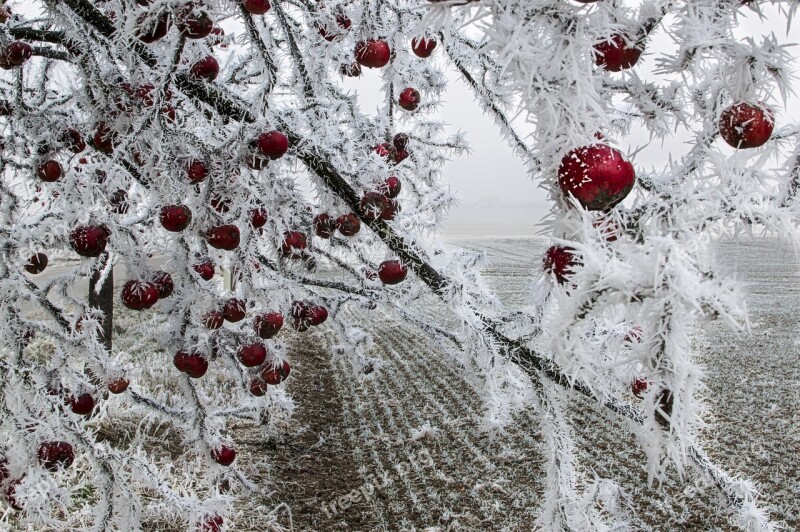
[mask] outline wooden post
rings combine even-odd
[[[101,325],[101,331],[102,337],[106,350],[111,354],[112,346],[113,312],[113,285],[114,287],[113,268],[103,280],[99,290],[97,287],[100,282],[100,276],[109,258],[107,253],[103,253],[98,263],[97,267],[93,272],[89,284],[89,306],[103,312],[103,319]]]

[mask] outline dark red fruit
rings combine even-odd
[[[129,386],[130,383],[128,379],[120,377],[109,381],[107,384],[107,387],[110,392],[114,394],[120,394],[125,392]]]
[[[397,133],[393,138],[393,144],[396,150],[403,150],[407,149],[409,138],[407,134],[403,133]]]
[[[122,302],[128,308],[134,310],[143,310],[151,307],[159,300],[159,289],[154,283],[135,280],[130,280],[125,283],[122,292]]]
[[[371,68],[381,68],[387,65],[390,61],[391,53],[389,45],[384,40],[371,39],[373,40],[359,41],[355,47],[355,57],[357,62],[362,65]]]
[[[48,264],[48,258],[46,254],[42,253],[36,253],[29,258],[28,262],[24,265],[24,269],[29,273],[34,274],[38,274],[44,271]]]
[[[328,312],[326,308],[322,306],[310,306],[305,309],[304,317],[308,324],[312,326],[316,326],[321,324],[327,320],[328,316]]]
[[[384,284],[393,285],[402,282],[407,277],[407,267],[398,260],[388,260],[381,263],[379,267],[378,274],[379,278]]]
[[[549,248],[546,252],[543,261],[544,271],[549,274],[555,275],[558,283],[561,284],[565,283],[573,272],[572,267],[579,264],[573,252],[576,251],[572,248],[555,245]]]
[[[36,174],[39,179],[46,182],[55,182],[62,176],[63,172],[61,164],[54,160],[48,160],[41,163],[37,166]]]
[[[64,139],[67,148],[74,153],[79,153],[85,150],[87,146],[85,141],[81,133],[75,129],[70,128],[66,131],[64,135]]]
[[[375,146],[372,150],[382,158],[389,159],[394,159],[395,154],[396,150],[392,144],[388,143],[383,143]]]
[[[397,213],[400,209],[399,202],[395,199],[388,199],[387,204],[381,214],[380,218],[386,221],[390,221],[395,218]]]
[[[382,214],[386,209],[388,205],[388,201],[385,196],[377,192],[366,192],[360,201],[359,206],[360,214],[365,218],[371,220],[375,220],[381,217]]]
[[[225,303],[222,309],[225,320],[234,323],[242,320],[246,314],[246,301],[236,298],[230,298]]]
[[[404,160],[410,156],[409,152],[403,149],[398,149],[395,153],[393,159],[395,165],[399,164]]]
[[[202,316],[202,322],[205,327],[212,330],[220,329],[224,323],[224,313],[217,311],[210,311]]]
[[[336,222],[326,213],[322,213],[315,216],[313,220],[313,226],[315,234],[319,237],[325,239],[329,239],[336,230]]]
[[[721,137],[732,147],[743,149],[760,147],[770,139],[774,126],[774,115],[771,109],[760,104],[752,104],[744,102],[740,102],[724,110],[720,115],[719,128]]]
[[[206,165],[202,161],[196,160],[192,160],[186,163],[186,170],[187,176],[191,184],[196,184],[204,181],[207,175],[207,169]]]
[[[419,57],[423,58],[427,58],[432,54],[437,45],[437,41],[432,38],[420,38],[416,37],[412,39],[412,49],[413,53]]]
[[[73,447],[69,443],[61,441],[48,441],[40,444],[37,455],[42,466],[49,471],[54,472],[59,470],[68,468],[74,461],[74,452]]]
[[[241,363],[246,367],[255,367],[263,364],[266,359],[268,353],[266,347],[260,343],[251,344],[240,346],[237,352],[237,355]]]
[[[122,189],[118,189],[118,190],[109,196],[109,203],[111,207],[111,212],[118,214],[125,214],[129,211],[130,205],[128,199],[128,195],[126,191]]]
[[[281,383],[289,376],[291,369],[289,363],[285,361],[280,364],[276,364],[273,360],[273,362],[265,366],[261,373],[261,377],[268,385],[276,385]]]
[[[21,483],[23,479],[15,479],[10,482],[7,487],[5,495],[7,500],[9,504],[14,510],[18,511],[22,511],[24,508],[22,501],[16,495],[16,490]]]
[[[91,394],[87,393],[83,393],[78,396],[71,396],[69,400],[72,411],[77,414],[87,416],[92,412],[95,405],[95,401]]]
[[[80,255],[86,257],[97,257],[105,250],[107,243],[109,234],[105,227],[97,226],[79,226],[70,233],[69,242],[74,251]]]
[[[281,246],[282,255],[286,257],[300,257],[307,246],[307,240],[305,234],[298,231],[286,231]]]
[[[238,248],[240,241],[240,233],[238,228],[234,225],[223,225],[219,226],[213,227],[206,232],[205,236],[208,244],[215,248],[229,251]]]
[[[230,209],[230,200],[219,195],[216,195],[211,198],[209,202],[213,209],[219,213],[227,213]]]
[[[259,135],[257,142],[258,147],[262,154],[273,160],[281,158],[288,150],[289,146],[288,137],[279,131],[272,131]]]
[[[251,394],[258,397],[264,396],[266,393],[268,388],[268,384],[260,377],[256,377],[251,380],[249,388]]]
[[[399,178],[395,176],[390,176],[382,183],[378,187],[378,192],[379,192],[388,198],[394,198],[400,193],[401,189],[401,182]]]
[[[362,74],[361,67],[357,62],[354,62],[349,64],[345,63],[340,65],[340,72],[342,76],[349,77],[358,77]]]
[[[170,274],[163,271],[155,271],[151,281],[156,287],[158,291],[158,296],[160,300],[171,296],[174,289],[174,283]]]
[[[200,263],[193,265],[193,269],[199,274],[202,279],[207,281],[212,279],[215,274],[215,269],[214,264],[208,261],[205,261]]]
[[[224,466],[228,466],[233,463],[236,457],[236,453],[233,448],[225,445],[222,445],[216,449],[212,450],[211,454],[213,459],[219,464]]]
[[[336,16],[336,26],[329,24],[319,26],[319,33],[326,41],[331,42],[344,35],[351,26],[351,20],[344,14],[340,14]]]
[[[603,144],[594,144],[573,149],[562,158],[558,173],[559,184],[563,194],[574,196],[585,209],[592,210],[606,210],[612,208],[624,199],[632,189],[635,182],[635,173],[632,164],[624,159],[620,151]]]
[[[192,77],[210,82],[214,81],[218,76],[220,68],[218,61],[212,56],[208,56],[193,64],[190,69],[189,72]]]
[[[191,222],[192,218],[192,213],[190,209],[183,205],[168,205],[163,207],[160,212],[160,221],[162,226],[167,230],[173,232],[180,232],[187,228]]]
[[[188,2],[178,9],[176,16],[176,25],[181,32],[189,39],[202,39],[210,35],[214,25],[212,20],[206,12],[195,6],[195,2]]]
[[[336,223],[339,231],[343,236],[352,237],[360,231],[360,220],[355,214],[351,213],[337,217]]]
[[[251,226],[255,229],[258,229],[262,227],[267,223],[268,219],[267,215],[267,211],[264,207],[260,207],[251,210],[250,213]]]
[[[274,337],[279,332],[283,325],[284,321],[283,315],[277,312],[272,312],[256,316],[253,321],[253,327],[257,335],[262,338],[267,339]]]
[[[95,149],[103,153],[108,154],[113,153],[117,140],[116,133],[104,122],[99,122],[96,126],[92,141]]]
[[[633,395],[640,399],[643,398],[648,388],[650,383],[646,379],[642,378],[637,378],[632,381],[631,386],[631,391]]]
[[[200,528],[201,532],[221,532],[223,527],[224,523],[223,517],[218,515],[214,515],[206,518],[206,519]]]
[[[413,111],[417,109],[421,100],[420,93],[415,89],[410,87],[405,89],[400,93],[398,101],[399,106],[404,109],[409,111]]]
[[[169,12],[162,11],[154,16],[148,13],[141,14],[137,19],[137,25],[136,36],[143,42],[148,43],[153,43],[163,38],[168,32],[171,26],[171,18]]]
[[[33,50],[29,44],[19,41],[14,41],[5,50],[4,56],[6,61],[13,66],[20,66],[31,58]]]
[[[595,60],[597,65],[613,72],[618,72],[622,70],[632,68],[638,61],[643,51],[642,48],[638,47],[635,41],[620,34],[614,34],[607,40],[601,42],[594,46],[596,53]]]
[[[271,7],[269,0],[244,0],[243,5],[244,8],[248,13],[256,15],[262,15],[269,11]]]
[[[207,360],[201,355],[197,353],[189,353],[185,351],[178,351],[174,358],[174,363],[177,369],[187,374],[192,378],[201,378],[207,371],[209,365]]]

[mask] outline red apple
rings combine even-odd
[[[210,35],[214,25],[207,12],[198,7],[195,2],[188,2],[176,10],[176,25],[181,32],[189,39],[202,39]]]
[[[260,207],[251,210],[250,213],[251,226],[255,229],[258,229],[262,227],[266,224],[268,220],[267,215],[267,211],[264,207]]]
[[[719,128],[721,137],[732,147],[743,149],[760,147],[770,139],[774,126],[774,115],[771,109],[761,104],[752,104],[745,102],[740,102],[725,109],[720,115]]]
[[[393,145],[387,142],[376,145],[373,149],[374,153],[378,154],[379,157],[386,159],[394,159],[396,151],[397,151]]]
[[[400,203],[395,199],[388,199],[386,206],[382,212],[380,218],[386,221],[390,221],[395,218],[397,213],[400,209]]]
[[[325,239],[329,239],[336,230],[336,222],[326,213],[322,213],[315,216],[313,220],[313,226],[315,234],[319,237]]]
[[[425,58],[430,57],[437,45],[437,41],[433,38],[415,37],[412,40],[412,50],[414,54],[421,58]]]
[[[216,449],[212,450],[211,454],[213,459],[219,464],[224,466],[228,466],[233,463],[236,457],[236,451],[231,447],[226,445],[222,445]]]
[[[335,19],[336,25],[329,24],[319,25],[318,29],[320,34],[326,41],[331,42],[344,35],[351,26],[351,21],[348,16],[340,12]]]
[[[105,227],[97,226],[79,226],[70,233],[69,241],[71,246],[75,252],[84,257],[97,257],[105,250],[109,235],[108,231]]]
[[[624,159],[620,151],[603,144],[594,144],[573,149],[562,158],[558,173],[559,184],[563,194],[574,196],[585,209],[592,210],[606,210],[612,208],[624,199],[632,189],[635,182],[635,173],[632,164]]]
[[[218,46],[223,49],[227,49],[227,44],[225,40],[225,33],[223,29],[217,26],[212,28],[211,33],[208,39],[209,46]]]
[[[384,284],[391,285],[397,284],[406,279],[408,268],[398,260],[388,260],[383,262],[379,265],[378,274],[379,278]]]
[[[365,67],[374,68],[381,68],[385,66],[389,63],[391,56],[390,48],[386,41],[377,39],[357,42],[355,48],[355,57],[357,62]]]
[[[285,361],[280,364],[276,364],[274,361],[265,365],[261,372],[261,377],[268,385],[276,385],[281,383],[289,376],[291,369],[289,363]]]
[[[67,148],[74,153],[79,153],[85,150],[87,145],[82,135],[79,131],[75,129],[70,128],[66,130],[63,138]]]
[[[159,300],[159,292],[158,287],[153,283],[144,281],[130,280],[125,283],[122,292],[122,300],[124,305],[128,308],[134,310],[141,310],[150,308]]]
[[[213,515],[207,517],[200,528],[200,532],[222,532],[222,530],[224,523],[222,516],[217,515]]]
[[[359,204],[359,209],[362,216],[367,219],[371,220],[375,220],[381,217],[382,213],[388,208],[388,201],[386,197],[377,192],[366,192],[362,197]]]
[[[336,224],[340,233],[344,236],[348,237],[352,237],[360,231],[360,220],[355,214],[351,213],[337,217]]]
[[[22,482],[22,478],[11,480],[8,485],[5,492],[6,498],[11,508],[17,511],[22,511],[24,508],[22,501],[19,497],[16,496],[16,490]]]
[[[268,388],[268,384],[260,377],[256,377],[251,380],[249,388],[251,394],[258,397],[264,396],[266,393]]]
[[[327,320],[328,316],[328,312],[326,308],[322,306],[309,306],[305,308],[304,317],[308,324],[312,326],[317,326],[321,324]]]
[[[307,246],[307,240],[305,235],[298,231],[286,231],[281,246],[282,255],[286,257],[300,257]]]
[[[543,261],[543,267],[545,272],[555,276],[559,284],[565,283],[573,272],[572,267],[578,264],[577,259],[573,252],[576,251],[572,248],[555,245],[549,248],[546,252]]]
[[[191,160],[186,163],[186,173],[190,183],[195,184],[204,181],[208,173],[207,168],[204,162],[197,160]]]
[[[42,181],[49,182],[55,182],[62,176],[63,172],[62,166],[58,161],[52,160],[48,160],[41,163],[37,166],[36,174]]]
[[[642,378],[637,378],[632,381],[631,386],[631,391],[633,395],[640,399],[643,398],[650,384],[646,379]]]
[[[256,15],[262,15],[269,11],[271,7],[269,0],[244,0],[243,7],[248,13]]]
[[[130,205],[128,201],[128,195],[126,190],[119,189],[109,196],[109,203],[111,207],[111,212],[124,215],[129,211]]]
[[[404,160],[410,156],[408,155],[410,155],[408,151],[401,149],[399,149],[395,151],[395,153],[393,159],[395,165],[399,164]]]
[[[158,296],[160,300],[171,296],[174,289],[174,283],[170,274],[163,271],[155,271],[152,276],[151,281],[156,287],[158,291]]]
[[[190,209],[183,205],[168,205],[161,208],[160,215],[160,221],[162,226],[167,230],[173,232],[180,232],[187,228],[191,222],[192,218],[192,213]]]
[[[197,272],[202,279],[207,281],[213,278],[215,274],[215,269],[214,264],[209,261],[205,261],[200,263],[193,265],[193,269]]]
[[[44,271],[48,264],[48,258],[46,254],[42,253],[36,253],[29,258],[28,262],[24,265],[24,269],[29,273],[34,274],[38,274]]]
[[[262,154],[273,160],[281,158],[288,150],[289,146],[288,137],[279,131],[272,131],[259,135],[257,142],[258,147]]]
[[[408,145],[409,139],[408,135],[404,133],[397,133],[393,138],[393,144],[396,150],[406,150]]]
[[[162,39],[168,32],[171,26],[171,22],[170,13],[165,10],[161,10],[158,14],[154,16],[149,13],[143,13],[137,18],[136,25],[137,25],[136,36],[143,42],[150,44]]]
[[[595,61],[597,65],[613,72],[618,72],[622,70],[632,68],[638,61],[643,51],[634,40],[620,34],[614,34],[607,40],[601,42],[594,46],[596,52]]]
[[[259,342],[240,346],[237,352],[237,355],[241,363],[246,367],[255,367],[264,363],[268,354],[265,346]]]
[[[77,414],[87,416],[92,412],[95,405],[95,401],[91,394],[87,393],[83,393],[78,396],[70,396],[69,401],[72,411]]]
[[[279,332],[283,325],[284,321],[283,315],[277,312],[271,312],[265,314],[257,315],[253,321],[253,327],[257,335],[262,338],[267,339],[274,337]]]
[[[242,320],[246,314],[246,303],[244,300],[236,298],[230,298],[225,303],[222,311],[226,321],[234,323]]]
[[[66,442],[60,441],[47,441],[40,444],[37,455],[39,461],[46,470],[53,472],[68,468],[74,461],[74,451],[72,445]]]
[[[96,126],[94,134],[92,139],[93,145],[96,150],[106,154],[112,154],[117,143],[117,138],[116,134],[106,122],[99,122]]]
[[[12,66],[20,66],[31,58],[33,50],[29,44],[19,41],[15,41],[7,46],[4,53],[5,60]]]
[[[185,351],[178,351],[174,358],[174,364],[180,371],[186,373],[192,378],[200,378],[207,372],[208,366],[208,359],[197,353],[189,353]]]
[[[218,76],[220,68],[219,64],[215,57],[209,55],[193,64],[190,69],[189,72],[193,78],[200,79],[210,82],[214,81]]]
[[[382,183],[377,187],[378,192],[379,192],[388,198],[394,198],[400,194],[401,188],[401,182],[399,178],[395,176],[390,176]]]
[[[349,64],[345,63],[340,65],[340,75],[347,77],[359,77],[361,74],[361,67],[358,62],[354,62]]]
[[[217,311],[210,311],[203,315],[202,320],[203,325],[207,328],[211,330],[219,329],[223,326],[224,322],[224,313]]]
[[[114,394],[120,394],[125,392],[129,386],[130,383],[128,379],[121,377],[110,380],[107,384],[107,387],[110,392]]]
[[[410,111],[415,111],[418,107],[421,100],[420,93],[415,89],[410,87],[403,90],[400,94],[398,101],[399,106],[404,109]]]
[[[205,237],[208,244],[215,248],[229,251],[238,248],[240,241],[240,233],[238,228],[234,225],[223,225],[219,226],[213,227],[206,232]]]

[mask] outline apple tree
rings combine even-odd
[[[789,56],[775,36],[737,38],[738,13],[760,8],[730,0],[616,2],[556,0],[386,0],[374,2],[287,0],[40,0],[0,6],[0,354],[0,478],[4,502],[17,512],[7,518],[34,526],[132,530],[168,518],[201,530],[238,529],[225,515],[234,500],[256,488],[239,467],[229,419],[251,419],[269,427],[272,414],[291,405],[282,384],[292,371],[287,329],[300,333],[326,323],[356,367],[373,368],[366,332],[345,318],[344,307],[382,308],[446,344],[487,400],[486,429],[503,429],[517,408],[541,411],[549,476],[537,526],[547,529],[599,530],[625,518],[616,504],[600,509],[596,487],[579,471],[564,398],[573,392],[590,397],[613,415],[627,418],[647,456],[651,481],[673,468],[693,470],[719,488],[732,521],[746,530],[771,527],[751,485],[716,467],[697,444],[702,406],[694,393],[702,377],[687,339],[693,323],[718,318],[737,328],[746,319],[742,295],[734,281],[719,274],[705,253],[711,233],[760,227],[797,241],[798,162],[789,125],[780,130],[777,95],[788,92]],[[536,267],[535,313],[510,312],[499,304],[480,278],[472,254],[428,240],[454,201],[444,182],[443,163],[468,149],[462,135],[449,136],[435,114],[449,75],[461,78],[537,181],[550,191],[552,246]],[[112,407],[179,436],[181,454],[168,468],[137,435],[108,442],[97,436]],[[694,140],[690,149],[661,170],[646,170],[621,145],[635,127],[660,140],[681,131]],[[381,72],[382,105],[376,115],[365,114],[342,80],[359,77],[365,68]],[[429,295],[437,296],[460,324],[457,331],[416,311]],[[120,313],[132,313],[124,351],[113,342]],[[650,52],[648,42],[656,31],[668,32],[671,48]],[[647,82],[636,72],[652,52],[658,76]],[[88,496],[78,499],[68,487],[79,485]],[[33,349],[44,338],[50,349]]]

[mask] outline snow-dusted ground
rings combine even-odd
[[[409,529],[456,530],[530,530],[542,495],[542,451],[535,411],[522,412],[505,434],[492,438],[480,431],[482,404],[465,380],[462,371],[414,328],[391,320],[379,310],[348,310],[348,319],[370,329],[375,338],[374,356],[382,358],[383,368],[369,375],[356,374],[348,359],[330,357],[331,330],[325,325],[302,335],[286,331],[294,370],[285,387],[295,397],[296,409],[290,423],[278,415],[268,433],[246,421],[230,425],[239,449],[238,465],[259,485],[259,493],[241,493],[232,530],[262,530],[293,527],[298,530],[388,530]],[[800,529],[800,355],[796,310],[800,305],[800,274],[794,253],[772,240],[745,240],[717,245],[722,263],[739,274],[747,289],[753,334],[738,336],[713,323],[695,337],[696,354],[707,369],[708,426],[704,440],[707,451],[722,467],[757,482],[774,517],[793,530]],[[580,456],[600,476],[614,478],[628,490],[637,517],[631,522],[635,530],[729,530],[726,518],[714,514],[716,492],[695,483],[691,475],[687,484],[673,476],[660,488],[647,486],[643,455],[626,432],[626,425],[607,416],[579,397],[571,401]],[[546,240],[528,239],[458,240],[458,245],[486,251],[492,261],[484,275],[510,311],[528,303],[528,287],[537,275]],[[131,353],[150,348],[153,363],[141,373],[141,379],[169,380],[174,374],[168,353],[157,353],[151,338],[117,343]],[[443,311],[432,298],[423,312],[432,317]],[[171,529],[167,520],[153,522],[153,529]],[[214,390],[224,390],[223,384],[207,379]],[[159,432],[157,442],[168,436]]]

